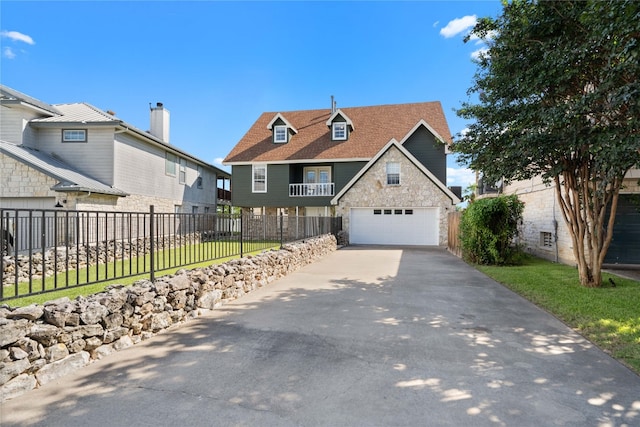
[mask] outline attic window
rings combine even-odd
[[[286,125],[277,125],[275,126],[274,127],[274,143],[286,143],[288,134],[287,127]]]
[[[87,131],[83,129],[71,129],[67,130],[62,130],[62,142],[87,142]]]
[[[332,125],[332,140],[346,140],[347,138],[347,128],[346,130],[347,125],[346,122],[334,122]]]

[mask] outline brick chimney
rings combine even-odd
[[[160,139],[164,142],[169,143],[170,119],[170,114],[168,110],[164,108],[163,104],[161,102],[157,102],[156,107],[151,107],[150,116],[150,133],[154,136]]]

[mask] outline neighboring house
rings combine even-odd
[[[573,253],[573,244],[556,198],[554,185],[546,186],[540,177],[528,180],[512,183],[504,187],[503,194],[517,194],[520,200],[525,203],[522,227],[522,243],[528,252],[544,258],[568,264],[575,265],[575,259]],[[640,169],[632,169],[626,175],[624,185],[620,194],[614,227],[613,238],[605,259],[605,264],[623,264],[636,265],[640,264]]]
[[[159,103],[150,110],[151,131],[143,131],[117,118],[113,112],[106,112],[85,103],[62,104],[50,105],[0,84],[0,207],[5,208],[129,211],[148,211],[153,204],[156,212],[202,213],[209,212],[214,213],[219,204],[230,204],[230,192],[224,190],[226,180],[230,180],[230,174],[187,153],[169,143],[169,112]]]
[[[282,213],[292,216],[341,216],[351,244],[382,244],[447,245],[447,213],[454,210],[460,198],[446,187],[446,145],[452,142],[450,133],[440,102],[431,102],[336,109],[333,101],[331,109],[263,113],[228,155],[222,164],[232,165],[232,205],[265,213]]]

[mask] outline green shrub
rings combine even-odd
[[[505,265],[517,263],[521,256],[520,248],[513,243],[518,234],[518,225],[521,221],[524,203],[518,200],[517,196],[512,195],[477,200],[470,204],[463,213],[460,224],[460,239],[464,258],[468,261],[478,264]]]

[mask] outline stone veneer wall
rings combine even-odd
[[[51,189],[58,181],[40,172],[38,172],[24,164],[4,154],[0,153],[0,162],[2,166],[0,174],[0,182],[2,182],[1,197],[55,197],[59,194]]]
[[[111,286],[104,292],[71,300],[64,298],[38,305],[16,308],[0,305],[0,401],[8,400],[63,376],[111,353],[131,346],[172,326],[190,320],[292,272],[337,249],[335,237],[329,234],[284,245],[283,249],[270,251],[217,265],[191,270],[182,270],[173,275],[161,277],[154,282],[142,280],[131,286]]]
[[[442,247],[447,245],[448,235],[448,212],[455,210],[451,199],[432,181],[425,175],[404,155],[395,147],[391,147],[349,190],[339,201],[336,210],[336,215],[343,217],[343,228],[348,234],[349,228],[349,213],[351,207],[399,207],[408,208],[431,207],[439,207],[439,243]],[[401,166],[401,185],[397,186],[386,185],[386,162],[399,162]]]

